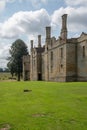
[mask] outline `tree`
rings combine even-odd
[[[3,72],[3,68],[0,68],[0,72]]]
[[[9,68],[4,68],[3,72],[9,72]]]
[[[23,66],[22,63],[22,59],[23,55],[28,55],[28,50],[26,44],[20,39],[19,39],[15,41],[12,45],[9,51],[10,55],[10,57],[8,59],[9,61],[7,65],[10,70],[10,71],[13,77],[13,74],[16,74],[18,78],[18,81],[20,81],[20,77],[22,74],[23,69],[22,71]]]

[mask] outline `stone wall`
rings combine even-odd
[[[58,40],[57,42],[53,44],[53,46],[50,44],[47,52],[44,53],[44,57],[46,57],[42,59],[44,59],[45,71],[45,80],[48,81],[65,81],[66,79],[66,44],[59,44]],[[61,48],[62,50],[62,58],[61,55]]]
[[[34,49],[32,53],[31,59],[32,67],[31,65],[32,69],[31,78],[33,80],[38,80],[37,73],[37,53],[35,49]]]
[[[66,46],[66,81],[76,81],[77,79],[77,43],[67,43]]]
[[[24,56],[23,57],[23,80],[30,80],[30,56],[28,55]]]
[[[78,70],[77,68],[78,76],[78,81],[87,81],[87,36],[83,35],[85,36],[81,36],[78,40],[78,44],[77,53],[78,55],[77,60],[78,58],[77,62],[77,66]]]

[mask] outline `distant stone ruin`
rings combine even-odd
[[[51,37],[51,27],[46,27],[46,33],[45,44],[42,48],[41,43],[41,35],[38,35],[38,47],[33,47],[33,40],[31,40],[31,54],[28,56],[24,56],[23,59],[23,76],[24,80],[32,80],[55,81],[59,82],[74,81],[87,81],[87,35],[86,33],[82,33],[79,38],[67,38],[67,33],[68,35],[67,28],[67,14],[64,14],[62,17],[62,25],[60,35],[58,39],[54,38],[56,37]]]

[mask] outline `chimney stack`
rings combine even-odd
[[[67,39],[67,14],[63,14],[65,15],[62,15],[62,26],[61,33],[61,37],[63,40]]]
[[[38,47],[41,47],[41,35],[38,35]]]
[[[33,40],[31,40],[31,52],[33,49]]]
[[[46,28],[46,39],[50,39],[51,37],[51,27],[49,26],[47,27]]]

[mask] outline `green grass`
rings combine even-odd
[[[11,128],[10,130],[87,130],[87,83],[77,82],[79,83],[64,83],[46,82],[0,82],[0,127],[1,129],[4,125],[9,124]],[[30,92],[23,92],[24,88],[25,89],[33,90]]]

